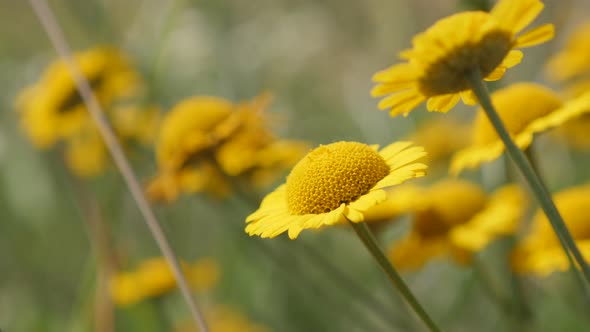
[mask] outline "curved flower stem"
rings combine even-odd
[[[572,236],[567,228],[552,199],[550,194],[528,160],[523,152],[515,144],[495,109],[491,101],[489,93],[482,79],[479,68],[471,71],[468,75],[472,90],[477,97],[481,105],[489,120],[494,127],[498,135],[505,145],[508,154],[522,173],[552,226],[573,268],[575,268],[575,263],[573,262],[572,255],[580,266],[587,282],[590,283],[590,268],[585,261]]]
[[[108,149],[143,217],[146,224],[172,271],[182,295],[189,308],[192,317],[200,332],[207,332],[208,328],[203,314],[197,305],[182,270],[178,259],[171,246],[143,192],[142,188],[117,138],[104,115],[104,111],[92,90],[88,81],[82,74],[74,59],[70,48],[53,12],[45,0],[30,0],[30,4],[57,52],[64,62],[87,109],[95,123]]]
[[[348,220],[350,224],[360,239],[387,275],[393,285],[402,295],[408,303],[432,332],[440,332],[442,331],[433,321],[415,297],[400,275],[387,258],[378,244],[365,222],[355,223]]]

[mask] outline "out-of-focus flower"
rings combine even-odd
[[[577,79],[590,75],[590,40],[587,38],[590,33],[590,22],[586,22],[576,28],[566,41],[565,46],[558,53],[551,57],[547,64],[546,69],[547,75],[554,81],[560,82]]]
[[[542,43],[552,38],[554,33],[553,25],[549,24],[538,27],[518,36],[517,35],[533,21],[543,9],[543,3],[538,0],[500,0],[490,13],[478,11],[459,13],[440,20],[427,30],[417,35],[412,42],[414,48],[400,52],[400,57],[408,62],[391,66],[375,74],[372,80],[378,83],[371,92],[374,97],[387,96],[379,102],[379,109],[389,109],[392,116],[402,114],[406,115],[426,100],[428,111],[447,112],[456,105],[461,98],[467,104],[473,105],[477,101],[470,89],[469,72],[473,70],[479,70],[483,78],[488,81],[494,81],[500,79],[507,69],[519,64],[524,54],[514,49],[532,46]]]
[[[465,147],[468,143],[469,135],[469,127],[463,124],[446,119],[432,120],[419,126],[416,131],[409,139],[418,145],[423,146],[428,153],[426,160],[431,167],[437,163],[446,161],[453,153],[460,149]]]
[[[415,196],[415,204],[406,206],[410,212],[414,214],[414,221],[411,231],[403,238],[392,245],[389,252],[390,258],[395,266],[402,269],[415,269],[421,267],[431,259],[442,256],[451,255],[460,263],[469,263],[473,255],[482,250],[496,238],[514,234],[524,214],[526,207],[525,193],[515,185],[507,185],[488,196],[477,184],[461,180],[448,179],[438,182],[429,188],[425,188],[421,194]]]
[[[519,148],[525,149],[532,143],[534,135],[556,127],[563,124],[568,120],[578,118],[583,114],[590,113],[590,92],[577,98],[565,102],[555,93],[549,89],[535,83],[517,83],[493,93],[491,99],[500,117]],[[450,173],[459,174],[464,168],[476,168],[482,163],[492,161],[501,156],[505,148],[484,112],[480,108],[474,122],[471,145],[455,154],[451,162]]]
[[[270,332],[270,330],[265,326],[252,322],[245,316],[239,312],[226,306],[217,305],[206,312],[206,319],[208,326],[210,332]],[[194,322],[183,323],[176,327],[174,331],[177,332],[196,332]]]
[[[200,96],[188,99],[179,103],[164,117],[156,145],[159,173],[148,185],[147,192],[152,200],[174,201],[180,193],[207,192],[222,196],[231,191],[232,181],[244,180],[255,185],[271,182],[284,169],[293,165],[307,151],[307,145],[301,142],[277,139],[270,129],[264,112],[270,101],[269,94],[264,94],[251,101],[235,105],[221,98]]]
[[[539,210],[533,220],[530,231],[522,240],[513,253],[513,268],[520,273],[529,273],[544,276],[556,271],[566,271],[569,267],[569,262],[559,243],[558,239],[552,231],[550,224],[543,212]],[[590,205],[590,185],[582,185],[561,191],[553,196],[556,205],[565,223],[585,258],[590,260],[590,215],[587,210]]]
[[[66,165],[77,175],[83,177],[95,176],[103,171],[108,163],[108,153],[100,135],[83,102],[64,62],[57,61],[48,67],[38,82],[27,88],[17,97],[16,104],[23,128],[35,146],[42,149],[50,149],[62,143]],[[145,108],[131,103],[143,92],[141,78],[128,59],[116,49],[111,47],[97,47],[87,51],[76,53],[75,58],[83,74],[89,82],[98,100],[105,110],[107,118],[113,125],[115,132],[124,144],[134,141],[147,145],[152,140],[158,121],[158,110],[152,107]]]
[[[116,304],[123,306],[131,305],[151,297],[157,297],[168,293],[176,287],[176,281],[172,272],[167,262],[162,257],[148,259],[142,262],[135,270],[122,272],[115,275],[111,281],[111,294]],[[211,258],[205,258],[190,264],[182,264],[183,270],[190,286],[195,291],[202,292],[211,289],[216,283],[219,278],[220,271],[217,262]]]
[[[40,148],[49,148],[61,139],[66,139],[77,134],[88,121],[89,115],[64,62],[57,61],[48,67],[39,81],[24,90],[17,98],[16,106],[20,113],[23,127],[33,143]],[[137,94],[140,86],[140,78],[127,59],[116,49],[108,47],[99,47],[75,54],[75,59],[84,75],[90,83],[93,90],[102,105],[109,105],[115,101]]]
[[[380,150],[375,146],[354,142],[338,142],[320,146],[310,152],[294,166],[287,178],[286,182],[264,198],[259,209],[247,218],[246,232],[251,235],[258,235],[264,238],[273,238],[287,231],[290,239],[295,239],[303,229],[312,229],[344,222],[348,219],[352,222],[363,222],[365,211],[387,198],[384,188],[400,184],[410,179],[423,176],[427,166],[415,161],[426,155],[422,147],[412,146],[412,142],[399,142],[391,144]]]

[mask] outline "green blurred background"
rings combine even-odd
[[[409,46],[412,37],[440,18],[460,10],[489,6],[485,1],[379,0],[240,0],[164,1],[66,0],[50,2],[73,49],[80,50],[103,44],[119,46],[134,60],[150,86],[149,98],[166,110],[183,98],[194,95],[216,95],[235,101],[251,98],[264,90],[271,91],[275,98],[269,112],[281,115],[277,131],[284,137],[306,140],[315,144],[346,140],[385,144],[410,135],[419,123],[442,116],[421,111],[393,119],[376,108],[377,101],[369,96],[372,73],[393,63],[399,51]],[[13,98],[24,87],[34,82],[57,55],[27,1],[0,0],[0,270],[0,329],[4,331],[93,331],[93,300],[96,277],[96,255],[88,235],[81,198],[58,153],[37,151],[21,132]],[[414,317],[409,314],[363,247],[347,228],[318,232],[304,232],[298,241],[250,239],[241,229],[244,218],[257,207],[257,203],[235,196],[221,202],[205,195],[194,195],[156,210],[178,255],[189,260],[207,256],[218,258],[223,276],[215,290],[198,301],[226,303],[274,331],[393,331],[420,330]],[[434,262],[417,272],[404,275],[429,312],[449,331],[503,331],[515,328],[480,286],[473,270],[443,260]],[[119,175],[114,168],[97,178],[83,181],[86,189],[94,194],[102,215],[111,228],[113,244],[128,266],[159,253]],[[584,315],[571,309],[570,296],[575,297],[575,289],[560,274],[543,281],[532,280],[526,290],[537,316],[534,331],[583,331]],[[569,29],[590,14],[590,4],[585,0],[546,0],[546,9],[537,23],[554,22],[558,31],[555,40],[529,51],[517,70],[509,72],[500,84],[523,80],[544,81],[539,67],[554,52]],[[116,331],[167,331],[190,316],[176,291],[167,297],[116,310]],[[343,291],[305,248],[321,252],[333,265],[358,282],[392,314],[386,319]],[[548,183],[555,189],[588,180],[588,156],[579,155],[576,163],[577,176],[555,172],[550,162],[544,163]],[[151,150],[133,163],[141,180],[153,175],[156,167]],[[498,260],[490,276],[507,291],[504,263]],[[506,246],[500,242],[483,254],[493,261]],[[472,117],[472,109],[464,107],[450,115],[464,121]],[[383,236],[391,239],[404,230],[408,221],[402,221]],[[549,144],[544,160],[551,161],[557,149]],[[273,251],[278,262],[261,253],[260,249]],[[434,172],[427,183],[445,174]]]

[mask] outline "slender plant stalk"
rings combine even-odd
[[[349,222],[359,238],[387,275],[395,288],[397,289],[416,313],[432,332],[440,332],[442,331],[429,316],[403,280],[400,275],[389,261],[378,244],[365,222],[355,223],[349,220]]]
[[[508,154],[522,173],[546,215],[571,263],[573,263],[572,256],[577,262],[581,268],[586,281],[590,284],[590,268],[585,261],[580,251],[566,226],[553,201],[550,194],[528,160],[523,152],[515,144],[495,109],[491,101],[489,93],[482,79],[479,69],[469,72],[469,80],[472,88],[489,120],[506,147]],[[575,268],[575,264],[572,264],[572,268]]]
[[[115,331],[114,308],[114,304],[110,296],[109,287],[109,282],[117,266],[116,258],[114,253],[111,248],[110,233],[107,225],[101,213],[96,197],[86,190],[82,183],[78,183],[76,179],[73,179],[80,202],[82,212],[87,223],[89,236],[94,245],[96,254],[97,272],[95,297],[95,328],[97,332],[110,332]]]
[[[323,253],[312,246],[302,241],[299,246],[305,251],[304,258],[309,261],[318,269],[324,272],[328,277],[332,278],[332,282],[339,284],[338,288],[354,299],[354,303],[359,303],[359,301],[376,315],[381,317],[387,323],[395,327],[399,327],[399,323],[394,320],[384,303],[371,294],[368,289],[364,287],[359,282],[337,266],[327,257]],[[257,208],[261,198],[256,198],[249,194],[238,185],[236,189],[238,196],[243,202],[253,208]],[[287,247],[284,251],[294,259],[296,258],[297,254]],[[401,298],[397,298],[405,311],[409,309],[401,302]],[[285,243],[280,243],[284,247]]]
[[[158,222],[156,217],[143,192],[142,188],[123,151],[121,146],[106,119],[103,111],[87,80],[81,73],[79,68],[73,58],[71,50],[53,13],[45,0],[30,0],[31,6],[38,17],[54,47],[64,61],[89,112],[94,120],[103,139],[112,157],[127,185],[151,233],[165,258],[170,266],[182,294],[189,307],[192,316],[197,326],[201,332],[207,332],[208,330],[205,320],[193,297],[178,260]]]

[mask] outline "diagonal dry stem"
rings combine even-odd
[[[172,270],[181,292],[189,307],[192,316],[201,332],[207,332],[208,328],[202,313],[197,306],[180,266],[179,262],[157,220],[154,213],[145,196],[137,178],[128,161],[116,137],[103,114],[102,109],[88,82],[81,73],[79,68],[73,58],[71,50],[52,11],[45,0],[30,0],[31,5],[43,26],[54,47],[65,63],[85,104],[97,127],[113,159],[129,189],[151,233]]]

